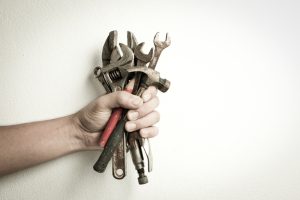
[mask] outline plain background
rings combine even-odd
[[[9,0],[0,0],[0,125],[7,125],[54,118],[74,113],[101,94],[101,88],[92,76],[93,68],[100,64],[101,48],[110,30],[118,30],[121,42],[126,43],[126,30],[134,32],[140,42],[146,41],[146,51],[151,47],[154,34],[159,31],[163,40],[166,32],[172,35],[172,44],[161,56],[157,68],[161,74],[172,82],[171,88],[166,94],[160,95],[161,104],[158,110],[161,112],[160,135],[151,140],[154,157],[154,170],[149,176],[150,184],[138,186],[132,163],[128,162],[129,173],[125,180],[120,181],[112,179],[110,165],[105,174],[99,174],[93,171],[92,167],[100,152],[82,152],[66,156],[47,163],[0,178],[0,200],[25,199],[71,199],[75,200],[88,199],[156,200],[169,199],[234,200],[276,200],[287,199],[292,200],[300,198],[300,65],[300,1],[268,0],[240,1],[236,0],[226,1],[219,0],[149,1],[80,0],[52,1],[28,0],[21,1]]]

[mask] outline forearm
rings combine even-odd
[[[44,121],[17,125],[0,127],[0,176],[9,173],[35,165],[70,153],[84,149],[85,147],[83,136],[79,129],[76,126],[76,122],[75,124],[71,115],[66,117]]]
[[[152,126],[159,121],[159,114],[154,110],[158,104],[158,100],[156,96],[157,90],[153,87],[149,87],[144,93],[145,98],[143,99],[124,91],[116,92],[101,96],[90,103],[74,115],[51,120],[30,123],[17,125],[0,127],[0,176],[6,174],[51,160],[76,151],[85,150],[96,150],[101,149],[98,143],[101,132],[104,129],[113,109],[118,107],[122,107],[130,110],[127,116],[129,120],[126,124],[125,129],[130,132],[140,130],[142,137],[153,137],[158,133],[157,128]]]

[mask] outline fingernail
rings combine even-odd
[[[144,102],[150,101],[149,100],[151,96],[151,95],[147,93],[148,94],[144,94],[143,97]]]
[[[142,101],[139,97],[135,97],[132,101],[133,105],[137,106],[141,104],[142,102]]]
[[[138,112],[134,112],[136,111],[132,112],[129,112],[128,115],[130,116],[128,116],[130,120],[136,120],[138,117]]]
[[[127,131],[132,131],[136,128],[136,124],[132,122],[127,122],[126,127]]]

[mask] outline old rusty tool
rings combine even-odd
[[[141,88],[146,88],[152,85],[156,87],[162,92],[166,92],[170,86],[170,82],[168,80],[160,78],[160,74],[154,70],[157,60],[153,68],[148,68],[145,63],[143,63],[143,59],[141,55],[138,64],[137,61],[137,56],[132,55],[134,50],[138,47],[135,36],[130,32],[127,33],[127,40],[128,46],[122,44],[118,45],[117,38],[117,32],[115,31],[110,32],[103,48],[102,56],[103,68],[97,67],[94,72],[99,81],[100,81],[108,93],[124,89],[125,86],[131,78],[138,79],[134,87],[135,93],[139,93],[139,77],[142,77],[141,80],[143,87]],[[94,165],[94,169],[99,172],[104,172],[110,159],[113,158],[113,173],[114,177],[119,179],[124,177],[126,173],[125,152],[126,143],[125,139],[125,135],[130,135],[125,132],[125,124],[127,120],[126,114],[128,110],[124,109],[123,112],[121,108],[121,112],[118,112],[118,116],[113,119],[114,124],[108,124],[111,120],[107,123],[107,127],[111,127],[110,132],[111,134],[105,146],[103,151],[98,160]],[[144,139],[133,133],[131,140],[135,140],[135,146],[140,153],[132,152],[134,161],[140,165],[139,161],[143,155],[140,147],[142,146],[148,158],[148,171],[150,171],[149,163],[149,157],[146,152],[144,145]],[[142,173],[139,177],[139,183],[143,184],[147,182],[147,178]],[[117,127],[116,123],[120,117]],[[128,142],[128,146],[130,150],[129,139]],[[142,45],[139,47],[141,52]],[[113,118],[115,112],[113,112],[112,117]],[[150,53],[153,54],[153,49]]]
[[[167,32],[165,41],[160,41],[159,38],[159,33],[156,33],[156,34],[153,41],[155,48],[154,53],[154,57],[150,62],[148,66],[149,69],[155,69],[160,56],[163,50],[169,46],[170,46],[171,42],[171,39],[168,33]],[[147,85],[149,85],[149,83],[147,83],[148,79],[148,77],[146,76],[142,76],[141,81],[141,83],[139,89],[137,93],[138,96],[142,95],[145,90],[147,89]]]
[[[117,39],[118,35],[117,31],[111,31],[105,42],[102,53],[102,59],[103,65],[104,67],[108,66],[110,62],[115,62],[120,58],[120,54],[118,51],[118,46]],[[157,63],[161,53],[163,49],[169,46],[171,42],[168,34],[166,34],[166,40],[164,41],[160,41],[159,38],[159,33],[157,33],[154,38],[155,51],[154,56],[149,65],[149,68],[155,69]],[[102,83],[105,88],[107,92],[113,92],[122,88],[118,87],[112,87],[108,84],[103,84],[106,80],[101,80],[104,78],[98,75],[100,67],[96,67],[94,71],[94,73],[101,83]],[[137,45],[137,41],[136,38],[133,33],[128,31],[127,34],[127,42],[129,47],[130,47],[133,52]],[[106,142],[102,142],[102,146],[104,146]],[[143,90],[139,91],[143,93]]]
[[[127,45],[134,53],[134,50],[136,47],[138,43],[136,38],[134,34],[132,32],[128,31],[127,32]]]
[[[108,88],[108,90],[112,92],[122,90],[128,82],[128,77],[129,73],[123,72],[125,71],[120,69],[125,66],[133,66],[134,56],[132,50],[125,45],[120,43],[120,47],[123,55],[120,59],[120,54],[117,53],[117,47],[111,53],[111,57],[110,64],[102,68],[98,69],[97,76],[100,82]],[[99,146],[109,149],[113,148],[109,146],[106,147],[107,140],[109,139],[113,131],[123,112],[123,108],[116,108],[112,114],[107,124],[105,129],[101,135],[99,142]],[[115,178],[121,178],[121,176],[125,176],[125,167],[123,168],[124,165],[121,163],[125,163],[125,156],[123,156],[114,164],[118,166],[114,168],[119,169],[121,165],[123,167],[119,170],[113,170],[113,174]],[[125,149],[126,145],[126,139],[122,147]]]
[[[117,31],[111,31],[108,36],[103,47],[102,56],[102,63],[104,68],[109,67],[113,64],[118,63],[118,61],[122,56],[118,44],[118,35]],[[126,141],[125,136],[122,141],[119,145],[117,150],[114,153],[112,163],[112,173],[115,178],[120,179],[124,178],[126,174],[126,156],[125,151],[126,145]],[[121,117],[124,108],[115,108],[112,113],[108,121],[104,130],[100,136],[98,143],[100,147],[104,148],[109,138]],[[115,85],[107,82],[103,73],[98,75],[99,71],[101,73],[100,67],[96,67],[94,72],[96,76],[102,84],[108,93],[118,91],[123,89],[125,82],[119,82]],[[118,79],[118,70],[114,71],[112,70],[110,74],[110,79]],[[132,88],[126,87],[124,90],[130,93],[132,92]],[[125,64],[128,61],[124,60]],[[124,57],[127,57],[126,53]]]
[[[114,151],[121,140],[122,140],[125,124],[127,120],[126,114],[128,110],[124,110],[121,118],[113,132],[109,138],[107,143],[102,153],[97,161],[94,166],[95,170],[101,173],[105,171],[106,167],[112,156]],[[105,68],[101,71],[104,73],[110,72],[110,69],[114,71],[118,70],[118,74],[121,76],[126,74],[127,72],[127,78],[130,73],[140,72],[144,74],[148,77],[147,80],[147,86],[148,86],[152,85],[157,87],[160,91],[165,92],[169,89],[170,85],[169,81],[160,77],[159,73],[147,67],[139,66],[136,67],[128,65],[122,65],[124,66],[120,66],[112,68]],[[131,51],[129,47],[127,47],[130,51]],[[125,46],[121,46],[121,48],[124,47]],[[106,77],[106,75],[102,76]]]
[[[129,62],[133,63],[133,56],[127,55],[125,54],[121,60],[120,59],[121,56],[118,48],[117,37],[118,36],[117,31],[111,31],[109,34],[103,47],[102,56],[102,60],[103,68],[97,67],[95,68],[94,73],[95,75],[102,84],[108,93],[114,92],[123,89],[124,85],[126,84],[126,80],[120,81],[116,80],[121,78],[123,77],[118,77],[118,71],[111,70],[108,74],[102,73],[103,69],[114,66]],[[98,143],[103,149],[109,137],[116,125],[118,120],[119,120],[122,112],[122,108],[115,108],[104,130],[101,135]],[[111,85],[112,80],[117,82]],[[129,93],[132,91],[127,89]]]
[[[159,32],[157,33],[156,34],[154,38],[154,42],[153,40],[155,47],[155,54],[153,60],[150,62],[148,67],[152,69],[155,69],[156,66],[159,58],[163,50],[168,47],[171,43],[171,39],[168,33],[167,32],[165,41],[160,41],[159,38]]]
[[[117,54],[118,36],[118,35],[117,31],[111,31],[108,36],[104,44],[102,51],[102,64],[103,68],[107,67],[112,62],[116,62],[121,56]],[[122,114],[122,109],[120,108],[116,108],[112,113],[103,132],[102,133],[98,142],[99,146],[103,148],[104,148],[105,145],[109,137],[117,123],[117,122],[120,118],[121,112]],[[97,66],[94,70],[94,74],[102,84],[107,92],[108,93],[110,93],[118,90],[119,88],[120,87],[116,87],[109,85],[111,84],[106,84],[105,78],[101,72],[101,68]]]
[[[144,142],[138,131],[136,131],[128,134],[128,143],[133,163],[138,173],[138,180],[139,184],[144,184],[148,183],[148,179],[146,175],[145,176],[144,163],[144,158],[142,150],[142,147]],[[135,48],[134,53],[137,59],[137,65],[140,66],[144,66],[152,60],[154,55],[153,49],[152,47],[148,54],[144,54],[142,50],[144,43],[141,43]],[[137,72],[135,76],[136,86],[139,86],[139,84],[142,73],[138,72]],[[148,158],[148,163],[151,162]],[[137,90],[138,87],[133,91]]]
[[[113,51],[116,47],[118,44],[118,32],[114,30],[110,32],[104,44],[102,51],[102,63],[104,67],[108,65],[110,65],[109,64],[111,60],[111,56]]]
[[[114,178],[119,179],[123,179],[126,175],[127,173],[126,156],[127,141],[126,132],[122,133],[124,134],[123,138],[117,147],[113,154],[112,159],[112,173]],[[127,45],[133,52],[136,47],[137,45],[137,40],[133,33],[129,31],[127,33]],[[123,111],[123,109],[122,108],[118,108],[117,110],[116,108],[116,113],[113,113],[117,119],[118,122],[120,118]],[[116,127],[117,122],[116,121],[112,127],[111,125],[111,132],[108,134],[110,135],[115,127]],[[125,91],[132,93],[132,88],[126,88]],[[136,60],[134,57],[134,65],[136,64]]]
[[[144,177],[144,168],[140,167],[145,163],[141,162],[143,161],[141,146],[142,147],[147,157],[148,163],[148,172],[151,172],[153,167],[153,158],[151,150],[150,142],[148,138],[146,140],[143,138],[136,132],[132,136],[136,138],[135,140],[139,150],[141,156],[135,156],[136,157],[134,162],[137,170],[138,170],[139,176],[138,180],[140,184],[143,184],[143,181],[145,181],[144,183],[148,182],[147,177]],[[150,61],[149,65],[149,69],[155,69],[156,66],[161,53],[161,52],[171,44],[171,40],[168,34],[167,33],[165,41],[160,41],[159,38],[159,33],[157,33],[154,38],[154,42],[155,48],[154,58]],[[142,96],[142,95],[149,85],[149,80],[147,76],[143,75],[141,78],[141,82],[137,94],[138,96]],[[141,44],[135,49],[134,53],[136,56],[138,60],[144,60],[145,54],[144,56],[141,50],[143,44]],[[139,155],[137,151],[136,151],[135,155]],[[148,147],[147,149],[146,147],[146,143]],[[143,164],[139,164],[138,161],[141,163]],[[133,156],[132,156],[133,159],[135,157]]]

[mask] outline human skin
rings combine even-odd
[[[116,92],[104,95],[96,99],[76,113],[68,116],[49,120],[9,126],[0,126],[0,175],[4,175],[48,161],[65,155],[79,151],[92,150],[98,150],[100,148],[97,142],[111,114],[113,108],[122,107],[130,110],[127,114],[129,121],[125,124],[125,129],[129,132],[140,130],[141,137],[153,137],[158,134],[158,128],[153,125],[159,121],[159,114],[155,109],[159,103],[157,95],[157,90],[153,87],[149,87],[144,93],[142,98],[123,91]]]

